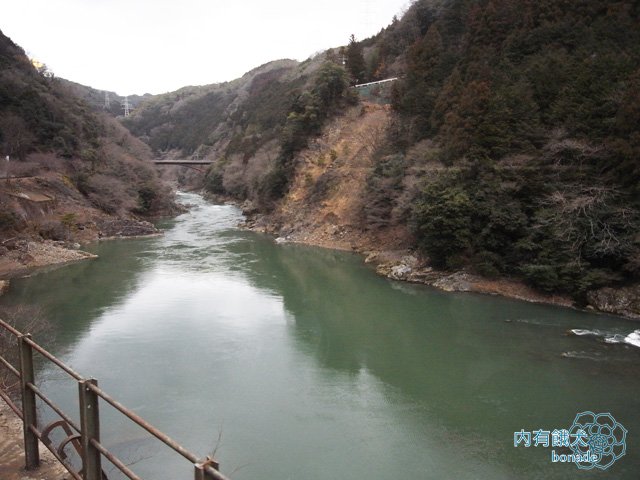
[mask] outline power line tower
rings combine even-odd
[[[106,110],[110,110],[110,99],[109,92],[105,91],[104,102],[104,107],[102,107]]]
[[[123,104],[124,112],[124,116],[127,117],[130,115],[130,105],[128,99],[128,97],[125,97],[124,100]]]

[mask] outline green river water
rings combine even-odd
[[[98,378],[101,388],[197,454],[203,455],[215,449],[224,473],[237,480],[264,479],[587,479],[598,478],[637,479],[640,475],[640,349],[623,342],[640,324],[622,319],[474,294],[451,294],[378,277],[357,255],[296,245],[277,245],[269,238],[234,228],[242,216],[235,207],[210,205],[194,194],[180,194],[182,201],[194,205],[190,212],[164,224],[164,237],[106,242],[91,247],[101,258],[15,280],[1,304],[38,304],[54,325],[55,339],[37,339],[84,376]],[[514,431],[569,429],[578,412],[609,412],[627,429],[626,454],[605,472],[580,470],[572,463],[552,463],[552,448],[514,446]],[[101,408],[103,442],[145,479],[192,479],[192,467],[106,406]],[[38,373],[40,387],[68,412],[77,410],[77,387],[58,370],[42,364]],[[567,335],[570,329],[585,330],[586,335]],[[121,477],[106,464],[110,479]],[[41,418],[52,416],[43,408]]]

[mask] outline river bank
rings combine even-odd
[[[95,259],[96,255],[81,250],[82,245],[78,242],[35,239],[25,237],[20,239],[10,239],[0,243],[0,296],[7,287],[9,279],[27,275],[40,268],[52,266],[59,266],[84,260]],[[110,228],[98,231],[89,239],[84,238],[82,243],[86,244],[95,241],[106,241],[127,238],[134,238],[160,236],[162,232],[154,227],[151,223],[126,219],[118,221],[113,221],[109,223]],[[122,228],[113,228],[117,224]]]
[[[377,272],[392,279],[424,284],[447,291],[472,292],[503,296],[531,302],[586,309],[618,315],[636,320],[640,319],[640,284],[592,291],[578,303],[568,296],[534,290],[518,278],[484,278],[470,271],[439,271],[431,268],[428,260],[415,249],[416,241],[407,222],[391,218],[404,216],[406,212],[399,211],[377,220],[367,213],[368,189],[371,173],[375,167],[375,146],[391,119],[389,108],[366,103],[333,120],[320,136],[311,140],[309,146],[298,154],[296,169],[285,196],[278,201],[270,212],[265,214],[261,205],[246,200],[240,207],[245,215],[244,228],[274,236],[278,242],[292,242],[362,253],[375,268]],[[438,170],[438,164],[425,164],[423,168]],[[411,193],[416,186],[406,185],[407,193]],[[424,152],[416,151],[409,154],[423,156]]]
[[[373,274],[357,255],[333,250],[275,244],[271,238],[237,230],[236,225],[243,220],[238,208],[211,204],[192,194],[180,194],[181,202],[193,205],[189,212],[165,224],[165,234],[157,239],[128,242],[101,242],[90,250],[102,259],[87,265],[77,264],[16,281],[2,301],[7,306],[31,302],[49,318],[56,340],[50,351],[78,371],[89,373],[148,419],[161,419],[163,430],[174,433],[176,440],[200,453],[210,452],[218,432],[223,432],[224,447],[218,453],[225,473],[249,465],[230,477],[321,479],[329,462],[338,478],[385,480],[399,475],[409,478],[446,478],[506,480],[533,471],[553,480],[567,479],[567,472],[538,455],[524,457],[505,442],[505,433],[537,411],[536,424],[563,426],[575,417],[577,397],[612,408],[630,432],[640,428],[636,419],[639,350],[625,342],[607,342],[633,336],[637,327],[622,319],[489,296],[450,294],[388,281]],[[142,478],[181,478],[188,465],[178,456],[162,455],[163,446],[143,440],[120,413],[106,407],[100,411],[109,447]],[[77,408],[77,393],[60,382],[55,366],[38,371],[43,390],[65,412]],[[617,467],[617,478],[633,480],[639,461],[632,451]]]
[[[41,241],[20,240],[4,244],[0,257],[0,278],[2,282],[0,286],[0,295],[6,286],[10,278],[26,275],[38,268],[57,265],[62,265],[82,260],[98,258],[93,254],[80,250],[80,244],[74,244],[49,240]]]
[[[180,213],[184,210],[171,202],[162,209],[155,211],[154,216],[139,216],[123,208],[100,209],[86,196],[82,194],[67,176],[55,172],[43,172],[37,176],[11,179],[0,186],[0,202],[3,211],[0,217],[0,280],[27,274],[40,267],[64,264],[95,257],[81,250],[81,245],[102,240],[157,235],[162,233],[148,220]]]
[[[290,242],[354,252],[363,255],[366,263],[371,264],[379,275],[395,280],[427,285],[448,292],[468,292],[501,296],[534,303],[546,304],[617,315],[631,320],[640,320],[640,285],[618,288],[604,288],[590,292],[587,296],[587,305],[579,305],[569,296],[558,294],[548,294],[535,290],[518,279],[506,278],[487,278],[462,270],[453,272],[436,270],[429,265],[427,259],[408,247],[410,234],[406,231],[394,231],[376,234],[351,226],[328,222],[320,225],[311,221],[302,221],[298,218],[283,225],[283,211],[270,215],[261,214],[245,203],[241,207],[247,219],[240,227],[273,236],[278,243]]]

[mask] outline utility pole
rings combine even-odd
[[[109,110],[110,108],[110,99],[109,92],[105,91],[104,94],[105,94],[104,103],[104,107],[102,107],[106,110]]]
[[[125,97],[123,104],[124,112],[124,116],[127,117],[130,115],[130,105],[128,99],[128,97]]]

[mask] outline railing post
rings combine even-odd
[[[194,480],[215,480],[208,472],[208,467],[219,471],[219,463],[215,460],[207,456],[204,462],[194,464],[195,470]]]
[[[200,464],[196,463],[195,465],[194,463],[195,471],[194,480],[206,480],[205,475],[205,470],[202,464]]]
[[[30,470],[38,468],[40,462],[39,455],[39,446],[37,437],[30,427],[37,427],[36,398],[35,392],[28,387],[28,383],[35,384],[35,376],[33,362],[33,354],[31,346],[27,341],[31,336],[28,334],[18,336],[19,344],[21,374],[21,388],[23,419],[23,427],[25,458],[25,469]]]
[[[97,380],[93,379],[79,381],[79,398],[80,414],[83,472],[83,476],[84,480],[102,480],[101,457],[101,453],[92,445],[91,440],[100,441],[99,408],[98,404],[99,400],[97,394],[89,388],[90,383],[97,386]]]

